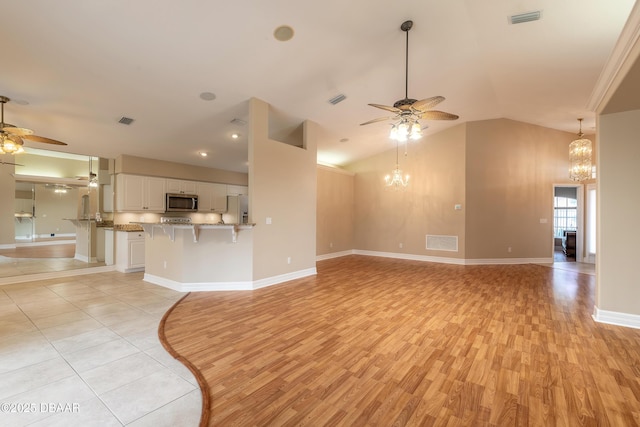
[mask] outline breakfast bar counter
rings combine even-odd
[[[252,289],[253,249],[253,229],[256,224],[243,224],[151,223],[136,222],[145,232],[145,281],[180,291],[213,290],[233,290]]]

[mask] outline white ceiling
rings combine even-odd
[[[405,36],[399,25],[408,18],[415,22],[409,34],[409,97],[417,99],[440,95],[447,99],[436,108],[461,116],[457,122],[429,122],[428,134],[462,122],[503,117],[576,133],[578,117],[585,117],[584,132],[593,133],[594,116],[585,106],[633,5],[635,0],[399,0],[330,0],[311,2],[288,0],[209,1],[205,0],[55,0],[2,1],[0,93],[13,99],[5,108],[5,122],[35,130],[36,134],[69,143],[66,148],[27,141],[29,146],[111,158],[125,154],[246,172],[247,128],[229,123],[233,118],[248,119],[247,100],[257,96],[283,114],[317,122],[326,134],[318,148],[318,161],[342,165],[394,147],[387,137],[388,123],[358,124],[387,114],[366,104],[371,103],[390,105],[404,97],[404,60]],[[542,9],[542,21],[509,25],[508,16]],[[294,27],[295,37],[286,43],[272,37],[276,27],[285,24]],[[205,102],[198,96],[203,92],[213,92],[217,99]],[[340,93],[347,99],[335,106],[327,101]],[[128,127],[116,122],[124,115],[136,120]],[[235,130],[242,135],[237,142],[229,137]],[[199,150],[211,154],[205,160],[197,155]]]

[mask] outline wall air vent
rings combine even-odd
[[[449,251],[458,252],[458,236],[434,235],[426,235],[426,249],[431,250]]]
[[[509,16],[509,24],[519,24],[534,21],[541,20],[542,11],[535,11]]]
[[[124,116],[119,119],[118,123],[126,125],[130,125],[134,120],[134,119],[127,117]]]
[[[336,96],[327,101],[333,105],[335,105],[341,102],[346,99],[346,96],[344,94],[340,94]]]
[[[246,125],[247,122],[243,120],[238,118],[234,118],[229,122],[235,125],[242,126]]]

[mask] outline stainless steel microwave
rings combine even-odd
[[[166,203],[165,208],[166,212],[194,212],[198,210],[198,195],[181,194],[171,193],[166,193]]]

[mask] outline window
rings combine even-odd
[[[554,236],[559,238],[563,237],[565,229],[575,231],[577,228],[577,200],[573,198],[561,197],[554,197]]]

